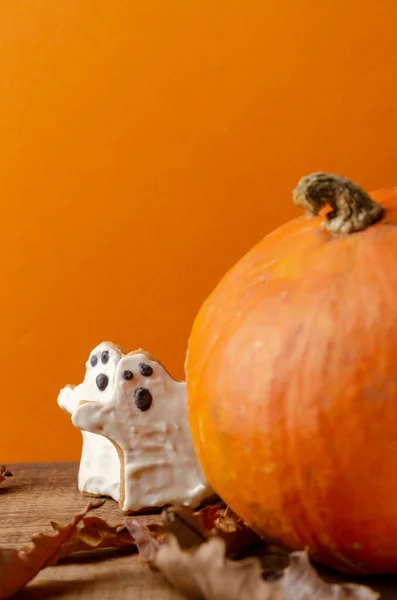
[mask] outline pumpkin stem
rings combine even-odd
[[[364,230],[380,219],[384,212],[383,207],[372,200],[366,192],[353,182],[346,178],[328,173],[317,172],[302,178],[293,192],[293,200],[296,205],[301,206],[308,210],[311,215],[317,215],[322,208],[328,204],[332,210],[326,214],[326,220],[322,227],[333,235],[342,235]]]

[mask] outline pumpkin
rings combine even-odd
[[[317,172],[302,179],[293,193],[294,201],[309,213],[287,223],[268,235],[230,270],[205,302],[193,325],[186,363],[190,423],[196,451],[209,482],[226,503],[260,535],[293,551],[308,547],[313,559],[344,571],[354,573],[397,573],[397,187],[368,194],[348,179]]]

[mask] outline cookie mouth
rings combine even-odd
[[[107,375],[102,373],[96,377],[96,384],[98,388],[100,391],[104,391],[107,387],[109,382],[109,379]]]

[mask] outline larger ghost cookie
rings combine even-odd
[[[174,380],[159,362],[143,350],[123,356],[117,366],[113,394],[106,403],[92,402],[89,396],[73,412],[72,421],[80,429],[105,436],[115,444],[120,458],[120,506],[124,512],[133,512],[150,507],[160,507],[170,504],[179,504],[195,507],[213,493],[203,474],[193,447],[187,416],[186,383]]]
[[[78,479],[78,487],[83,494],[99,496],[108,496],[118,501],[120,493],[120,465],[117,451],[112,443],[104,437],[82,430],[83,444]],[[86,363],[86,372],[83,382],[76,386],[67,386],[61,390],[58,399],[59,406],[71,415],[81,401],[88,398],[97,401],[106,403],[112,396],[114,378],[117,366],[124,353],[118,346],[104,341],[92,351]]]

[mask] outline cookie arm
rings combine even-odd
[[[67,385],[60,391],[57,400],[57,402],[61,409],[62,409],[70,415],[72,414],[74,409],[77,407],[78,401],[76,397],[75,391],[75,387],[71,385]]]
[[[101,434],[106,436],[106,423],[109,413],[112,409],[108,406],[104,406],[101,402],[87,401],[84,400],[79,403],[77,407],[73,412],[72,417],[72,421],[75,426],[80,429],[86,431],[97,434]]]

